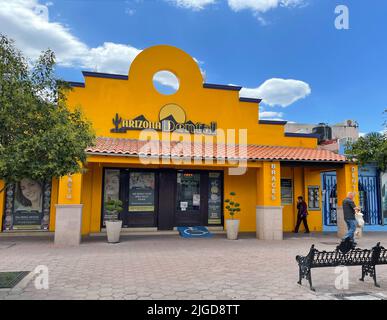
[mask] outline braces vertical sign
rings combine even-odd
[[[71,176],[72,175],[68,175],[67,182],[67,189],[66,198],[70,200],[71,198],[72,200],[72,194],[73,180]]]
[[[276,164],[271,164],[271,197],[272,201],[276,200],[276,191],[277,187],[276,174]]]

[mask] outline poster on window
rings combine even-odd
[[[320,208],[320,190],[319,186],[308,186],[308,206],[309,210],[319,210]]]
[[[120,171],[118,170],[106,170],[105,173],[105,194],[104,192],[105,197],[105,201],[114,200],[118,200],[119,198],[120,182]]]
[[[209,174],[209,178],[208,211],[208,225],[217,225],[221,224],[222,204],[222,197],[221,174],[214,172]]]
[[[155,209],[155,174],[152,172],[130,172],[129,191],[129,212],[153,212]]]
[[[193,194],[193,206],[200,206],[200,194]]]
[[[51,183],[42,183],[29,178],[24,178],[15,184],[9,186],[6,191],[5,211],[4,230],[48,230],[49,224],[50,203],[51,195]]]
[[[293,194],[292,179],[281,179],[281,203],[284,205],[288,205],[293,203]]]
[[[105,222],[111,220],[119,220],[119,212],[115,211],[108,210],[107,208],[111,207],[111,205],[114,201],[119,200],[120,190],[120,170],[110,169],[105,170],[104,187],[104,218],[103,225],[105,226]]]

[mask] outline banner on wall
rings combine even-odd
[[[8,187],[6,192],[6,196],[4,230],[48,230],[49,221],[51,190],[51,183],[42,183],[29,178],[24,178],[15,184]]]

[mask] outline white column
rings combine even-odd
[[[256,206],[256,235],[258,239],[263,240],[283,240],[283,206]]]
[[[82,213],[83,204],[71,204],[61,205],[57,204],[56,207],[55,239],[55,245],[64,246],[79,246],[81,239]]]

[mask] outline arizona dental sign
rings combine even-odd
[[[140,115],[132,119],[123,119],[117,113],[113,120],[114,128],[110,130],[113,133],[125,133],[129,130],[141,130],[152,129],[157,131],[172,132],[174,131],[179,132],[187,132],[193,134],[201,134],[216,135],[217,123],[213,122],[206,124],[198,122],[195,123],[189,120],[187,122],[185,112],[181,107],[176,104],[168,104],[161,108],[159,115],[159,121],[149,121],[144,115]]]

